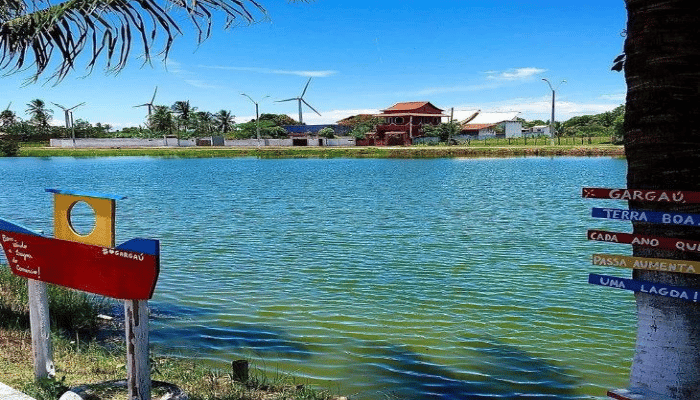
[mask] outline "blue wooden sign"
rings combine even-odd
[[[602,218],[618,220],[635,221],[663,224],[683,225],[690,226],[700,226],[700,214],[689,214],[669,212],[648,211],[640,210],[631,210],[611,208],[592,208],[592,217],[597,218]]]
[[[680,299],[688,301],[697,302],[700,300],[700,290],[682,287],[673,286],[657,283],[648,282],[596,274],[589,274],[588,282],[591,284],[639,292]]]

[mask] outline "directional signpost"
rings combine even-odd
[[[125,300],[125,315],[127,354],[127,382],[129,399],[150,400],[151,383],[148,350],[148,315],[147,300],[152,297],[159,273],[159,244],[157,240],[136,238],[125,242],[115,247],[115,217],[116,201],[125,197],[82,192],[46,189],[54,195],[54,228],[55,238],[48,238],[16,224],[0,219],[0,241],[13,274],[28,278],[31,328],[35,366],[35,376],[39,378],[53,375],[54,371],[49,335],[49,314],[45,284],[49,283],[110,297]],[[86,203],[94,212],[94,228],[83,236],[74,229],[72,215],[73,208],[80,203]]]
[[[700,204],[700,192],[659,190],[590,188],[582,188],[582,198],[619,200],[645,203]],[[700,290],[657,283],[590,273],[588,281],[591,284],[615,288],[652,295],[673,298],[690,302],[700,302]],[[688,274],[700,274],[700,262],[682,260],[636,257],[619,255],[595,254],[591,257],[593,265],[618,267]],[[588,240],[612,243],[629,244],[667,250],[700,253],[700,241],[597,230],[588,230],[587,235]],[[592,217],[624,221],[691,226],[700,226],[700,214],[691,214],[634,209],[600,208],[592,208]],[[649,394],[635,390],[610,390],[607,396],[622,400],[646,400],[655,398]]]

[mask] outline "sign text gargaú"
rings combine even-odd
[[[682,204],[700,204],[700,192],[684,191],[656,190],[626,189],[608,188],[582,188],[582,198],[608,199],[649,202],[658,202]]]
[[[159,241],[150,239],[133,239],[113,248],[44,237],[17,225],[0,219],[0,241],[11,269],[14,274],[39,281],[51,283],[66,287],[119,299],[142,300],[151,298],[159,273]]]
[[[667,212],[652,211],[619,209],[611,208],[592,208],[592,217],[597,218],[602,218],[618,220],[646,222],[652,223],[693,226],[700,226],[700,214],[690,214]]]
[[[614,243],[638,245],[668,250],[677,250],[689,252],[695,252],[700,253],[700,241],[682,239],[651,236],[618,232],[613,232],[598,230],[588,230],[587,237],[589,240]]]
[[[700,291],[695,289],[672,286],[644,281],[640,281],[604,275],[593,274],[589,274],[588,282],[592,284],[645,293],[667,297],[675,298],[695,302],[700,301]]]
[[[693,274],[700,274],[700,262],[691,261],[653,258],[634,257],[619,255],[595,254],[592,257],[592,264],[600,266],[610,266],[636,269]]]

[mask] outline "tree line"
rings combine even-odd
[[[8,107],[0,113],[0,132],[18,141],[43,141],[52,138],[65,138],[74,136],[78,138],[105,138],[112,137],[153,138],[165,135],[175,135],[183,139],[216,135],[222,135],[230,139],[244,139],[256,137],[259,124],[261,138],[282,138],[287,136],[287,132],[282,126],[299,124],[295,120],[285,114],[261,114],[258,122],[254,119],[243,123],[236,123],[235,118],[231,111],[223,109],[215,113],[198,109],[187,101],[177,101],[170,106],[162,105],[154,105],[149,111],[145,126],[129,127],[114,131],[109,124],[98,123],[94,125],[80,118],[67,126],[53,126],[54,112],[42,99],[35,99],[26,104],[24,120]]]

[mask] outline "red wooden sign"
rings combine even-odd
[[[150,239],[132,239],[114,248],[104,247],[45,237],[6,221],[0,219],[0,240],[12,272],[20,276],[118,299],[139,300],[151,299],[159,273],[159,241]]]
[[[588,198],[626,200],[649,202],[671,203],[682,204],[700,204],[700,192],[686,191],[652,190],[608,188],[592,188],[582,188],[582,198]]]
[[[669,250],[676,250],[700,253],[700,241],[673,238],[650,236],[617,232],[611,232],[599,230],[588,230],[588,239],[591,240],[615,243],[630,244]]]

